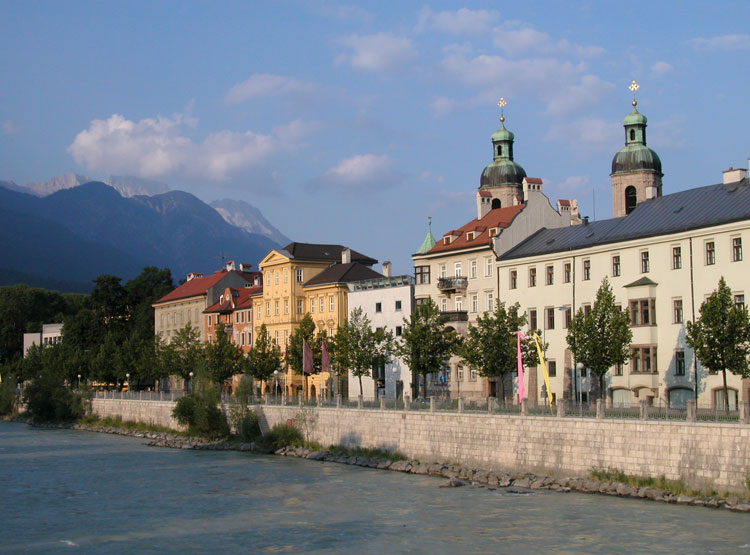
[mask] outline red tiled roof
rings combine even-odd
[[[218,302],[204,310],[203,313],[224,313],[252,307],[252,301],[250,297],[255,293],[262,290],[262,286],[256,286],[248,288],[229,288],[233,296],[234,304],[233,308],[231,300],[226,300],[223,302]]]
[[[208,289],[215,285],[230,272],[225,269],[221,269],[208,276],[193,279],[184,283],[163,297],[153,303],[156,304],[192,297],[205,295]],[[249,281],[252,281],[254,274],[247,272],[242,272],[234,270],[234,272],[240,275]]]
[[[559,199],[558,202],[561,206],[570,206],[571,204],[569,200]]]
[[[491,197],[491,193],[487,191],[484,191],[480,190],[479,192],[479,196],[482,197]]]
[[[543,183],[542,179],[538,178],[530,177],[526,177],[525,179],[528,183],[539,184],[543,184]]]
[[[428,251],[424,254],[431,254],[485,245],[489,245],[491,238],[489,235],[489,229],[492,228],[502,229],[508,226],[516,216],[524,208],[524,204],[514,206],[494,209],[489,211],[481,220],[474,219],[469,222],[457,230],[450,232],[450,234],[459,236],[454,241],[446,245],[443,240],[438,241],[433,248]],[[467,231],[475,231],[475,237],[471,240],[467,239]]]

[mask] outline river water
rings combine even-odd
[[[143,445],[142,439],[79,431],[36,429],[17,423],[0,423],[0,552],[70,552],[93,553],[184,552],[276,553],[281,552],[359,553],[636,553],[750,553],[750,515],[626,499],[570,493],[538,492],[522,495],[473,487],[439,489],[444,479],[283,457],[253,455],[246,453],[159,449]]]

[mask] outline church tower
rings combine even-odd
[[[611,183],[612,187],[612,214],[615,218],[624,216],[630,213],[639,203],[662,195],[662,168],[660,159],[654,151],[646,146],[646,134],[647,118],[636,109],[635,91],[640,87],[634,80],[629,88],[634,94],[633,111],[624,118],[625,140],[625,146],[617,152],[612,161]]]
[[[518,204],[518,198],[523,196],[522,180],[527,176],[525,170],[513,160],[513,154],[514,134],[505,128],[504,123],[505,119],[502,111],[507,102],[502,97],[498,103],[501,108],[500,127],[492,134],[491,139],[493,146],[493,160],[483,171],[480,180],[480,186],[476,195],[478,215],[479,220],[492,209],[511,206]]]

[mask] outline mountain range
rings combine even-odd
[[[170,268],[176,282],[191,272],[209,273],[221,268],[225,258],[255,265],[271,248],[277,248],[285,237],[251,205],[237,201],[221,201],[223,211],[236,221],[243,221],[242,227],[231,224],[218,211],[191,194],[175,190],[149,196],[141,195],[124,196],[114,186],[101,182],[75,183],[86,177],[68,173],[52,183],[36,184],[36,195],[31,188],[0,181],[0,285],[20,283],[69,291],[87,292],[96,276],[107,272],[128,280],[148,265]],[[109,178],[132,192],[144,184],[130,180]],[[247,218],[258,215],[258,224]],[[57,187],[50,195],[44,193]]]

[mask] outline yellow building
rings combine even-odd
[[[338,325],[345,321],[347,312],[346,297],[346,282],[381,276],[369,268],[378,261],[340,245],[331,245],[300,243],[292,242],[284,248],[270,251],[258,265],[264,276],[263,296],[254,297],[255,315],[254,323],[256,335],[264,323],[273,340],[281,347],[282,353],[288,348],[289,338],[306,313],[310,312],[316,324],[316,331],[325,330],[327,334],[334,333]],[[288,396],[296,396],[303,386],[302,377],[289,368],[285,375],[280,377],[280,387],[285,388]],[[313,385],[317,394],[321,391],[321,384],[325,384],[330,376],[320,374],[312,377],[309,382],[311,394]]]

